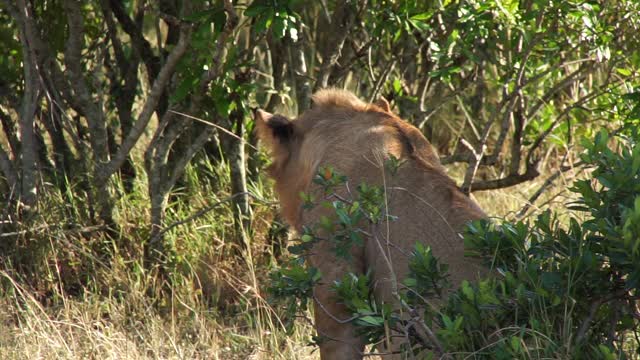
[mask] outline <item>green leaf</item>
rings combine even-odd
[[[273,20],[272,27],[271,29],[273,34],[279,39],[285,37],[287,28],[288,28],[288,21],[286,18],[278,17],[280,16],[275,16]]]
[[[400,80],[396,78],[393,82],[392,84],[394,92],[394,93],[399,94],[401,94],[402,89],[402,85]]]
[[[271,10],[269,6],[262,4],[261,5],[258,1],[255,1],[244,11],[244,15],[248,17],[255,17],[259,15],[261,15],[270,10]]]
[[[624,76],[630,76],[632,73],[632,71],[628,69],[624,68],[616,68],[616,71],[620,74]]]
[[[413,20],[421,21],[425,21],[429,20],[433,16],[433,12],[431,11],[429,12],[419,13],[411,16],[410,19]]]
[[[379,326],[384,324],[384,320],[380,317],[375,317],[369,315],[358,318],[357,319],[372,326]]]
[[[199,83],[199,77],[192,74],[190,74],[183,79],[170,98],[170,103],[174,104],[178,103],[186,98],[190,91],[196,88]]]

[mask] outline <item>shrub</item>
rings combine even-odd
[[[388,304],[375,303],[367,274],[347,274],[333,286],[337,301],[344,303],[353,314],[351,321],[370,345],[382,342],[392,329],[405,335],[411,341],[404,351],[423,356],[505,359],[520,358],[559,358],[598,359],[631,358],[639,353],[637,298],[640,281],[640,149],[633,138],[621,135],[613,140],[602,130],[591,143],[586,143],[582,160],[593,166],[592,179],[576,181],[571,189],[579,199],[567,205],[571,212],[567,220],[560,221],[558,214],[548,210],[532,220],[515,222],[481,220],[470,223],[464,234],[465,246],[470,256],[482,257],[493,270],[493,276],[476,283],[465,282],[444,301],[440,300],[448,289],[447,266],[434,257],[428,245],[417,242],[409,260],[410,276],[405,280],[398,295],[402,308],[394,311]],[[304,230],[297,244],[291,247],[293,267],[278,270],[273,277],[272,294],[288,301],[291,312],[306,304],[311,288],[322,276],[316,269],[303,266],[306,252],[316,241],[332,241],[337,256],[348,256],[350,247],[362,245],[364,237],[360,223],[376,223],[385,215],[382,189],[361,183],[352,199],[336,198],[334,190],[346,183],[346,178],[329,168],[322,168],[314,181],[325,188],[325,198],[318,202],[335,210],[335,221],[325,217],[317,224]],[[316,228],[330,230],[330,237],[322,239],[314,235]],[[316,205],[316,200],[304,195],[307,208]]]

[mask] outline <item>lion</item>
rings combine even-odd
[[[301,193],[318,194],[321,189],[312,180],[320,167],[329,166],[348,177],[347,188],[365,182],[371,185],[384,186],[387,212],[395,217],[396,221],[387,221],[382,227],[381,236],[369,236],[362,246],[353,246],[350,261],[337,257],[328,241],[321,241],[312,246],[308,260],[310,264],[320,270],[322,278],[313,291],[316,330],[325,340],[320,343],[321,359],[359,359],[363,358],[364,344],[347,320],[352,316],[343,305],[336,301],[331,286],[348,272],[369,273],[372,283],[374,297],[377,302],[397,303],[398,283],[408,275],[408,256],[418,240],[429,246],[441,262],[449,265],[450,281],[454,287],[464,280],[475,280],[486,271],[478,261],[464,257],[463,241],[459,233],[466,222],[487,217],[482,209],[471,199],[462,193],[445,171],[431,145],[418,129],[393,114],[384,98],[372,104],[364,102],[349,91],[337,89],[325,89],[313,94],[313,107],[294,120],[260,110],[256,111],[255,119],[258,138],[269,150],[273,162],[267,172],[273,178],[283,217],[298,233],[306,225],[317,223],[321,216],[330,216],[331,210],[321,206],[303,212]],[[393,176],[385,169],[384,162],[392,157],[398,159],[400,164]]]

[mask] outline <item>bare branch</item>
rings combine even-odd
[[[469,163],[461,189],[464,193],[468,195],[472,190],[474,185],[473,181],[478,167],[486,149],[486,145],[493,123],[489,121],[485,126],[482,134],[477,148],[475,150],[469,143],[465,143],[464,139],[461,140],[461,143],[469,148],[473,155],[472,161]]]
[[[472,160],[473,161],[469,162],[461,188],[462,192],[468,195],[471,191],[471,186],[477,170],[480,164],[480,160],[482,159],[484,151],[486,150],[486,136],[483,142],[478,148],[478,150],[474,149],[465,139],[461,139],[460,142],[462,144],[472,153]]]
[[[537,200],[546,190],[550,186],[554,183],[557,178],[567,171],[581,167],[585,165],[584,161],[580,161],[575,163],[571,166],[563,166],[545,180],[545,181],[538,189],[528,200],[523,208],[516,214],[516,218],[523,218],[527,212],[533,205]],[[564,158],[560,163],[562,164],[566,158],[569,153],[567,153]]]
[[[301,113],[309,108],[312,89],[310,82],[311,79],[308,72],[305,56],[302,36],[298,41],[294,42],[292,47],[290,48],[292,61],[296,92],[296,97],[298,109],[298,113]]]
[[[582,97],[569,106],[561,113],[557,117],[548,128],[541,134],[536,139],[530,147],[527,157],[527,162],[530,162],[530,159],[534,156],[535,150],[541,146],[543,142],[557,127],[571,111],[589,101],[606,92],[611,90],[610,83],[605,83],[596,91],[594,91]],[[617,87],[624,83],[625,79],[623,79],[618,81]]]
[[[20,152],[20,142],[17,136],[13,121],[7,113],[5,113],[0,107],[0,123],[2,127],[4,134],[7,139],[12,154],[14,154],[14,159]]]
[[[629,289],[620,289],[609,295],[604,297],[598,298],[592,301],[589,312],[587,316],[582,322],[577,332],[576,331],[575,342],[576,344],[580,344],[584,340],[594,318],[601,305],[611,301],[619,299],[628,294]]]
[[[372,102],[377,98],[380,90],[388,78],[388,77],[395,67],[397,62],[395,58],[388,62],[387,66],[384,68],[383,72],[379,77],[376,83],[373,88],[369,101]]]
[[[173,167],[170,171],[169,178],[165,186],[170,189],[174,186],[179,177],[183,174],[184,170],[189,162],[193,157],[204,145],[210,138],[213,133],[212,129],[207,127],[197,137],[181,155],[180,158],[175,161]]]
[[[592,62],[587,62],[582,64],[579,68],[572,72],[546,92],[534,106],[530,109],[526,115],[526,118],[529,119],[533,118],[542,107],[546,104],[560,91],[564,89],[587,76],[587,74],[593,69]]]
[[[511,174],[503,178],[485,181],[474,182],[471,186],[471,191],[477,191],[490,190],[504,188],[513,186],[533,179],[539,176],[539,172],[537,168],[538,163],[527,165],[527,169],[524,174]]]
[[[223,30],[216,40],[216,50],[214,59],[215,66],[208,70],[202,75],[199,87],[199,91],[194,94],[197,103],[199,104],[202,100],[201,98],[209,83],[221,74],[226,58],[227,53],[226,48],[228,38],[232,35],[239,21],[238,16],[230,0],[224,0],[224,8],[227,15],[227,20]]]
[[[112,44],[117,64],[122,74],[126,73],[129,66],[125,55],[123,49],[122,44],[119,37],[117,33],[116,25],[112,16],[112,10],[110,4],[108,0],[100,0],[100,4],[101,8],[107,28],[107,32],[110,40]]]

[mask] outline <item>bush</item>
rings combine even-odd
[[[465,246],[470,256],[482,257],[493,270],[493,276],[476,283],[465,282],[444,301],[440,300],[447,291],[447,266],[438,262],[427,245],[417,243],[409,261],[410,277],[403,280],[404,287],[398,296],[403,309],[396,310],[373,299],[367,274],[345,274],[343,279],[335,284],[336,301],[344,303],[353,314],[351,320],[370,345],[383,341],[390,328],[407,335],[411,343],[403,351],[427,357],[511,359],[516,358],[562,358],[597,359],[632,358],[640,353],[639,348],[637,299],[640,280],[640,151],[633,137],[621,135],[612,140],[604,130],[590,143],[586,143],[582,160],[593,167],[592,180],[578,180],[570,190],[578,195],[578,200],[568,204],[568,219],[548,210],[531,221],[512,222],[483,220],[470,223],[464,234]],[[306,251],[317,241],[333,241],[336,256],[348,256],[350,246],[362,246],[363,234],[359,224],[379,221],[385,214],[380,189],[362,183],[352,199],[336,198],[334,190],[345,183],[346,178],[329,168],[321,169],[314,182],[324,187],[326,197],[319,202],[336,210],[335,221],[324,217],[319,223],[305,229],[298,243],[291,248],[293,266],[278,270],[273,277],[272,294],[288,302],[290,311],[294,312],[308,300],[311,288],[322,276],[316,269],[303,266]],[[330,238],[315,237],[315,228],[331,229]],[[305,195],[306,207],[315,206],[316,200]],[[408,319],[400,313],[413,315]]]

